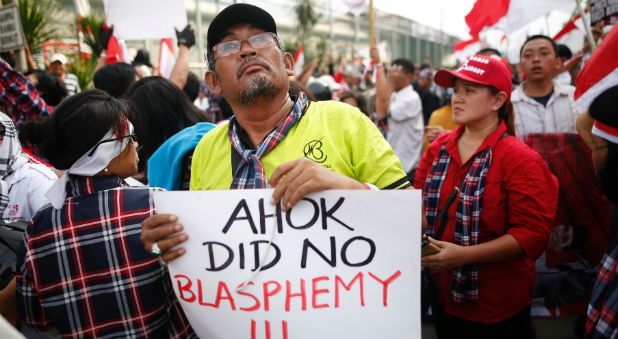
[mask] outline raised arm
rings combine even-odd
[[[372,46],[370,50],[370,56],[375,66],[374,71],[378,72],[377,73],[376,80],[376,94],[375,101],[376,113],[379,119],[385,118],[389,105],[389,101],[392,91],[391,87],[387,80],[385,70],[380,60],[379,50],[374,41],[373,47]]]
[[[189,50],[195,43],[195,34],[193,28],[189,24],[181,31],[176,30],[176,33],[178,41],[179,52],[175,63],[170,75],[170,80],[174,83],[182,90],[186,84],[189,71]]]

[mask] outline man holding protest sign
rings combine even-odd
[[[274,21],[271,15],[258,7],[246,4],[234,4],[221,11],[211,23],[208,33],[208,56],[209,70],[205,76],[207,85],[215,94],[224,96],[230,104],[235,115],[228,124],[224,124],[205,135],[193,154],[191,190],[265,188],[269,185],[275,188],[271,201],[272,205],[281,202],[283,211],[288,210],[307,194],[330,189],[399,189],[411,186],[391,148],[368,118],[358,110],[343,104],[332,102],[309,102],[303,92],[294,100],[288,95],[288,76],[293,75],[293,57],[285,52]],[[178,217],[168,214],[160,214],[147,219],[142,224],[142,240],[147,250],[168,262],[186,253],[184,248],[169,249],[187,240],[188,236],[182,232],[182,226],[174,223]]]

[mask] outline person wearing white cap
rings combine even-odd
[[[67,60],[66,56],[60,53],[57,53],[52,55],[50,59],[49,69],[51,73],[52,73],[58,77],[64,82],[69,95],[72,95],[80,92],[81,91],[77,77],[73,74],[67,71]]]
[[[22,131],[23,138],[40,147],[41,152],[63,176],[45,193],[51,203],[38,211],[26,231],[25,241],[18,256],[16,289],[19,314],[24,324],[43,330],[55,327],[63,338],[135,337],[146,338],[195,338],[194,333],[176,300],[166,268],[161,266],[158,260],[145,251],[139,239],[141,221],[154,213],[152,193],[161,189],[140,187],[127,187],[123,179],[136,173],[138,161],[137,148],[133,127],[128,120],[128,105],[99,89],[90,89],[63,100],[52,115],[43,119],[27,122]]]

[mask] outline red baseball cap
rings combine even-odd
[[[506,93],[509,100],[510,100],[512,88],[512,79],[511,73],[499,56],[493,56],[473,55],[466,59],[462,65],[455,71],[444,69],[439,70],[436,74],[434,78],[435,83],[442,87],[448,88],[453,87],[454,78],[458,78],[479,84],[492,86]]]

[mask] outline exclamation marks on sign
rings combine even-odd
[[[257,323],[256,321],[252,319],[251,322],[251,339],[257,339]],[[282,339],[288,339],[288,326],[287,321],[283,321],[281,322],[282,334]],[[271,334],[271,332],[270,321],[265,321],[265,339],[272,339]]]

